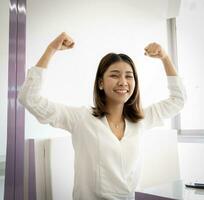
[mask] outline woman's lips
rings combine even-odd
[[[126,89],[117,89],[113,90],[113,91],[120,94],[124,94],[128,93],[128,90]]]

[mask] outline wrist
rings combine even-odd
[[[161,60],[163,63],[168,62],[171,60],[169,56],[167,55],[166,55],[162,57]]]
[[[45,51],[45,54],[48,55],[52,56],[56,51],[56,49],[55,49],[50,46],[49,45]]]

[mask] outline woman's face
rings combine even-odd
[[[123,61],[119,61],[109,66],[109,67],[106,71],[103,76],[103,80],[100,83],[100,87],[102,87],[105,93],[106,97],[106,103],[110,103],[123,104],[128,101],[128,100],[131,96],[134,90],[135,86],[135,81],[132,68],[129,64]]]

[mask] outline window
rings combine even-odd
[[[182,1],[181,5],[180,14],[177,20],[177,37],[178,59],[179,73],[184,78],[184,82],[186,86],[188,98],[187,102],[185,107],[181,113],[181,130],[193,130],[192,133],[196,133],[201,132],[198,130],[204,129],[204,117],[203,119],[204,107],[203,103],[204,101],[204,93],[203,95],[204,87],[204,81],[203,76],[204,72],[203,59],[203,53],[204,39],[203,41],[204,29],[202,28],[204,25],[204,21],[202,20],[204,16],[203,12],[204,6],[204,1],[195,0],[193,1]]]

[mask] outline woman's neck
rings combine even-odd
[[[106,108],[106,110],[109,114],[107,116],[108,119],[113,122],[117,123],[123,121],[123,106],[125,105],[121,104],[117,104],[119,105],[108,105]]]

